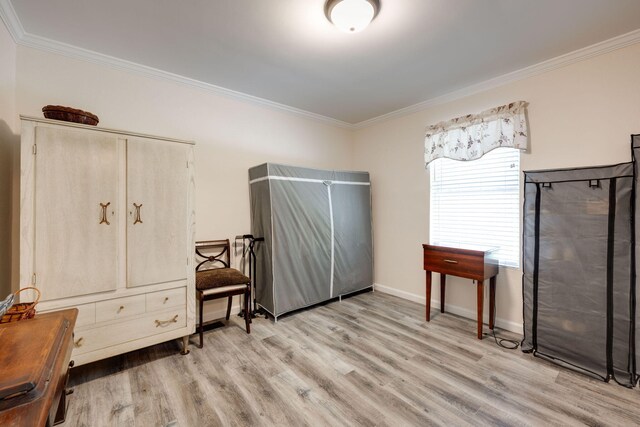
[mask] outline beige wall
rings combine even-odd
[[[349,169],[352,162],[352,132],[314,120],[225,97],[208,91],[70,58],[19,45],[17,69],[17,111],[22,114],[42,117],[41,108],[48,104],[59,104],[83,109],[98,115],[102,126],[196,141],[196,239],[232,238],[236,235],[250,233],[249,212],[248,168],[265,162],[277,162],[311,167]]]
[[[426,125],[518,100],[529,101],[530,152],[521,155],[522,170],[607,164],[630,161],[630,134],[640,132],[640,43],[632,46],[459,100],[430,108],[420,112],[391,120],[357,131],[355,136],[354,165],[356,169],[370,170],[372,178],[374,230],[375,242],[375,281],[398,295],[424,301],[425,290],[420,245],[429,240],[429,195],[428,174],[423,165],[423,133]],[[497,316],[503,325],[517,330],[522,321],[521,270],[502,268],[498,277],[497,300]],[[447,305],[451,304],[462,314],[475,315],[475,293],[470,282],[451,278],[447,288]],[[434,286],[433,303],[439,300],[439,286]]]
[[[407,298],[424,301],[424,274],[421,268],[421,244],[428,241],[429,190],[428,177],[422,162],[424,127],[428,124],[521,99],[529,102],[531,150],[522,156],[522,169],[534,169],[615,163],[629,160],[629,134],[640,131],[640,45],[635,45],[534,77],[378,124],[354,132],[302,117],[233,99],[196,88],[21,46],[17,48],[0,24],[0,100],[0,241],[0,296],[8,278],[8,240],[10,177],[11,139],[16,142],[19,125],[15,117],[20,114],[40,116],[42,105],[59,104],[85,109],[99,115],[101,126],[196,140],[197,178],[197,239],[231,237],[249,231],[248,167],[267,161],[287,163],[312,167],[369,170],[372,177],[375,254],[375,281],[390,291]],[[498,278],[498,317],[503,325],[516,330],[521,323],[521,271],[503,268]],[[451,279],[446,300],[460,313],[472,316],[475,311],[475,295],[469,282]],[[434,303],[440,297],[435,286]],[[11,259],[17,260],[15,247]]]
[[[12,259],[11,255],[12,229],[12,202],[13,186],[12,171],[13,158],[17,141],[16,128],[17,123],[16,118],[15,92],[16,80],[16,45],[1,20],[0,22],[0,165],[0,300],[4,298],[10,291]]]

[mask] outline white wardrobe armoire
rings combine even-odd
[[[74,339],[73,360],[78,365],[181,337],[186,351],[189,335],[195,331],[194,198],[193,142],[171,139],[37,118],[21,117],[20,287],[37,286],[42,296],[36,311],[43,312],[74,307],[79,310]],[[29,300],[34,296],[26,294],[22,299]]]

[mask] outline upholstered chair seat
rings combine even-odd
[[[245,285],[251,282],[249,278],[236,269],[232,268],[216,268],[196,272],[196,289],[202,291],[214,288],[219,288],[236,285]]]

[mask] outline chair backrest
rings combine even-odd
[[[198,271],[205,265],[206,269],[221,268],[230,268],[230,242],[228,238],[224,240],[219,240],[199,241],[195,243],[196,260],[198,263],[195,270]]]

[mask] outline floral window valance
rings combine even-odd
[[[485,111],[479,114],[465,116],[446,121],[427,127],[425,141],[425,165],[438,158],[444,157],[456,160],[476,160],[491,150],[501,147],[511,147],[526,150],[528,146],[528,132],[525,114],[527,102],[519,101]]]

